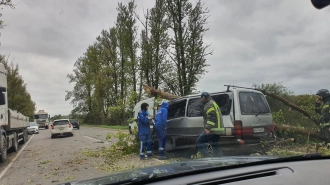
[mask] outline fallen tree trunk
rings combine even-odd
[[[290,144],[296,141],[295,140],[294,138],[287,138],[289,139],[281,140],[276,142],[276,145],[285,145]]]
[[[275,124],[275,130],[277,130],[288,131],[296,134],[305,135],[307,136],[310,135],[310,137],[322,138],[321,134],[319,134],[321,133],[315,130],[309,130],[304,128],[291,126],[289,125],[279,124]]]
[[[161,91],[157,89],[144,85],[144,88],[145,92],[146,92],[151,95],[155,97],[160,97],[164,99],[171,100],[178,98],[180,98],[179,96],[169,93]]]
[[[303,135],[308,135],[308,134],[312,137],[322,138],[319,132],[314,130],[309,130],[304,128],[298,127],[294,127],[289,125],[285,125],[281,124],[283,125],[275,125],[275,129],[280,129],[284,131],[288,131]],[[314,119],[304,110],[284,98],[279,96],[260,89],[255,89],[260,91],[264,94],[278,100],[282,102],[293,109],[301,113],[308,118],[317,124],[318,124],[318,121]],[[148,86],[144,85],[144,89],[147,93],[156,97],[160,97],[165,99],[172,100],[180,97],[178,96],[170,93],[164,92],[161,91]]]
[[[296,105],[290,102],[284,98],[268,92],[264,90],[260,90],[259,88],[259,92],[260,91],[264,94],[278,100],[282,102],[293,109],[301,113],[308,118],[314,122],[314,123],[319,124],[317,120],[313,119],[307,112]]]

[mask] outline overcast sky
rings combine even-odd
[[[205,42],[211,44],[210,49],[214,51],[212,56],[207,57],[207,63],[211,66],[207,68],[208,73],[202,77],[197,86],[198,91],[221,91],[225,89],[222,85],[227,84],[250,87],[254,84],[280,82],[296,94],[307,94],[314,93],[321,88],[330,88],[330,7],[318,11],[311,5],[310,0],[283,0],[279,1],[241,0],[205,0],[205,6],[210,9],[209,30],[205,35]],[[73,0],[12,0],[16,5],[15,9],[5,8],[0,11],[4,14],[1,18],[7,26],[1,30],[1,39],[0,54],[9,55],[20,67],[20,72],[27,84],[27,88],[36,104],[38,109],[44,109],[52,115],[58,114],[67,115],[73,108],[65,99],[65,90],[72,90],[73,84],[68,84],[67,74],[72,72],[74,63],[96,39],[102,30],[114,26],[117,14],[116,8],[118,1],[112,0],[83,1]],[[153,0],[148,1],[136,0],[137,10],[141,15],[155,4]],[[129,1],[122,1],[125,5]]]

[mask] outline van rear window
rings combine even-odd
[[[240,92],[239,94],[240,102],[241,114],[246,115],[251,115],[266,113],[270,113],[270,110],[265,98],[263,94],[259,93],[249,92]]]

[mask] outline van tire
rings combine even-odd
[[[165,150],[165,151],[169,151],[174,149],[176,147],[172,145],[175,145],[173,143],[173,139],[174,138],[170,137],[166,139]]]

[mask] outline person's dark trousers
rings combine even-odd
[[[198,150],[202,155],[204,157],[209,157],[211,156],[206,146],[206,143],[208,143],[212,146],[213,152],[213,157],[218,157],[223,156],[223,154],[220,147],[220,136],[212,133],[208,134],[205,133],[205,129],[196,140],[196,145],[198,149]]]

